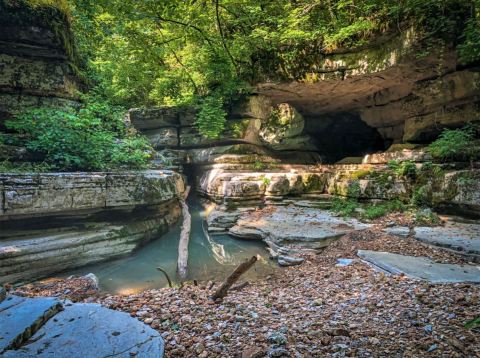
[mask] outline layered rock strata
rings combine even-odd
[[[146,242],[160,237],[177,220],[181,213],[177,198],[184,190],[183,176],[170,171],[148,171],[127,173],[66,173],[44,174],[0,174],[1,207],[0,216],[0,281],[4,283],[40,277],[64,270],[128,254]]]
[[[78,98],[76,92],[83,86],[78,79],[73,39],[67,15],[60,10],[49,6],[43,6],[33,7],[25,2],[0,1],[0,131],[4,120],[11,117],[12,113],[25,108],[46,106],[61,107],[68,105],[76,105]]]

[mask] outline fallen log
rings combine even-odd
[[[253,256],[248,260],[239,265],[233,272],[230,276],[228,276],[224,283],[219,287],[211,297],[213,301],[221,300],[227,295],[228,291],[233,284],[246,272],[254,265],[257,260],[257,256]]]
[[[184,194],[184,197],[179,198],[182,210],[183,219],[178,250],[177,271],[181,279],[186,279],[188,271],[188,249],[191,227],[191,217],[188,206],[185,201],[189,193],[190,187],[187,187]]]
[[[245,282],[238,284],[230,288],[230,291],[237,291],[241,290],[245,287],[249,285],[249,283],[250,282],[246,281]]]

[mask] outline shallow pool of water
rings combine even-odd
[[[232,272],[237,265],[253,255],[259,255],[260,259],[243,277],[248,280],[252,280],[269,275],[278,267],[269,259],[264,243],[257,241],[238,240],[225,235],[207,235],[203,207],[195,200],[189,203],[192,220],[192,225],[189,246],[189,271],[188,280],[206,281],[211,280],[218,282],[222,280]],[[172,280],[178,282],[179,278],[176,273],[176,268],[178,253],[178,244],[181,228],[181,220],[165,235],[141,248],[130,256],[107,262],[84,267],[67,274],[84,274],[92,272],[99,278],[101,290],[119,294],[133,294],[147,289],[164,287],[168,285],[166,277],[155,268],[160,267],[166,270]]]

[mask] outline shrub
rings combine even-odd
[[[223,131],[225,127],[226,113],[223,107],[223,100],[221,97],[213,95],[214,96],[205,97],[200,103],[198,107],[199,111],[195,123],[200,133],[204,136],[208,138],[217,138]]]
[[[390,160],[387,164],[390,169],[394,171],[397,176],[413,179],[415,178],[417,174],[417,170],[415,162],[411,160],[407,160],[399,162],[400,161],[394,160]]]
[[[415,222],[419,225],[427,225],[427,226],[440,224],[441,221],[437,214],[436,214],[429,209],[425,209],[418,211],[415,215]]]
[[[264,163],[260,161],[256,160],[253,164],[253,168],[256,170],[263,170],[267,168],[267,165]]]
[[[440,161],[458,160],[459,161],[471,161],[480,158],[480,141],[475,138],[476,131],[472,126],[468,125],[460,129],[450,130],[448,129],[444,130],[437,139],[429,145],[428,149],[434,159]]]
[[[365,208],[365,210],[363,214],[363,217],[370,220],[373,219],[384,216],[388,213],[387,207],[384,205],[373,205]]]
[[[393,200],[388,202],[375,205],[367,206],[363,214],[363,217],[370,220],[384,216],[389,213],[396,212],[402,212],[406,210],[406,206],[399,200]]]
[[[412,194],[411,202],[414,206],[419,207],[427,207],[430,203],[428,196],[428,191],[426,186],[422,186],[414,189],[413,196]]]
[[[332,211],[336,213],[340,214],[343,216],[350,216],[355,213],[356,209],[360,206],[356,200],[350,199],[345,199],[338,197],[334,197],[332,201]]]
[[[93,99],[80,110],[70,109],[63,110],[46,108],[31,109],[18,114],[14,119],[6,122],[7,127],[25,135],[25,145],[28,149],[43,155],[46,163],[54,170],[105,170],[121,168],[137,169],[146,167],[151,154],[151,148],[146,139],[128,131],[125,127],[118,109],[111,106],[107,103]]]

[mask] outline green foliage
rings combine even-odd
[[[271,183],[271,179],[266,177],[264,177],[263,176],[262,181],[265,186],[267,186]]]
[[[225,110],[223,108],[223,102],[222,98],[210,96],[205,98],[200,102],[199,109],[196,120],[196,125],[199,130],[201,134],[208,138],[217,138],[219,134],[223,132],[225,126],[226,114]]]
[[[120,110],[97,98],[91,97],[84,107],[79,110],[69,109],[64,110],[45,108],[30,109],[17,115],[15,119],[6,122],[7,128],[15,130],[25,136],[25,145],[29,150],[42,154],[51,169],[60,170],[104,170],[120,168],[145,168],[151,155],[151,149],[146,139],[129,132],[123,124]]]
[[[370,220],[381,217],[385,216],[387,214],[394,212],[403,212],[408,208],[399,200],[393,200],[384,203],[373,205],[367,205],[362,215],[362,217]]]
[[[356,200],[349,198],[347,199],[336,196],[335,196],[332,201],[332,206],[331,210],[336,213],[346,217],[351,216],[356,212],[357,208],[359,208],[359,204]]]
[[[422,209],[424,210],[417,211],[415,215],[415,222],[419,225],[423,225],[430,226],[437,225],[441,223],[441,221],[437,214],[436,214],[429,209]]]
[[[471,126],[468,125],[460,129],[449,130],[449,129],[444,130],[437,139],[429,145],[428,149],[434,159],[442,162],[449,161],[471,161],[480,158],[480,141],[476,137],[476,130]]]
[[[430,203],[430,201],[428,197],[428,191],[426,186],[415,187],[411,198],[411,202],[414,206],[419,207],[427,207]]]
[[[465,29],[461,37],[463,41],[459,44],[458,49],[460,60],[463,64],[474,63],[480,61],[480,0],[473,0],[471,7],[471,12],[472,16],[466,20],[466,24]]]
[[[396,160],[392,160],[387,163],[389,169],[393,170],[396,175],[400,177],[403,177],[411,179],[415,179],[415,178],[417,174],[417,170],[415,162],[411,160],[400,161],[400,162]]]
[[[360,182],[359,184],[358,180],[356,180],[348,186],[347,192],[347,196],[351,198],[357,199],[360,197],[361,193]]]
[[[253,168],[256,170],[263,170],[267,168],[267,165],[264,163],[260,161],[256,160],[253,164]]]
[[[29,162],[19,164],[11,162],[7,160],[3,160],[5,161],[0,161],[0,173],[29,173],[44,172],[48,172],[52,170],[52,166],[46,163],[27,163]]]
[[[427,52],[451,42],[455,37],[460,38],[460,51],[468,61],[478,55],[477,0],[460,1],[456,0],[337,0],[331,1],[303,0],[299,1],[283,0],[268,1],[246,0],[183,1],[171,0],[158,1],[140,0],[76,0],[71,2],[72,22],[80,53],[88,66],[85,75],[95,83],[101,83],[111,101],[130,107],[150,105],[197,105],[201,112],[197,125],[205,136],[215,137],[223,130],[224,112],[232,99],[246,92],[251,84],[272,79],[307,80],[318,63],[318,59],[340,48],[352,48],[365,45],[376,36],[391,32],[404,31],[414,26],[421,37],[431,40],[426,48]],[[38,2],[62,2],[62,0],[30,0]]]
[[[469,329],[476,328],[480,327],[480,317],[478,317],[469,321],[465,324],[465,328]]]

